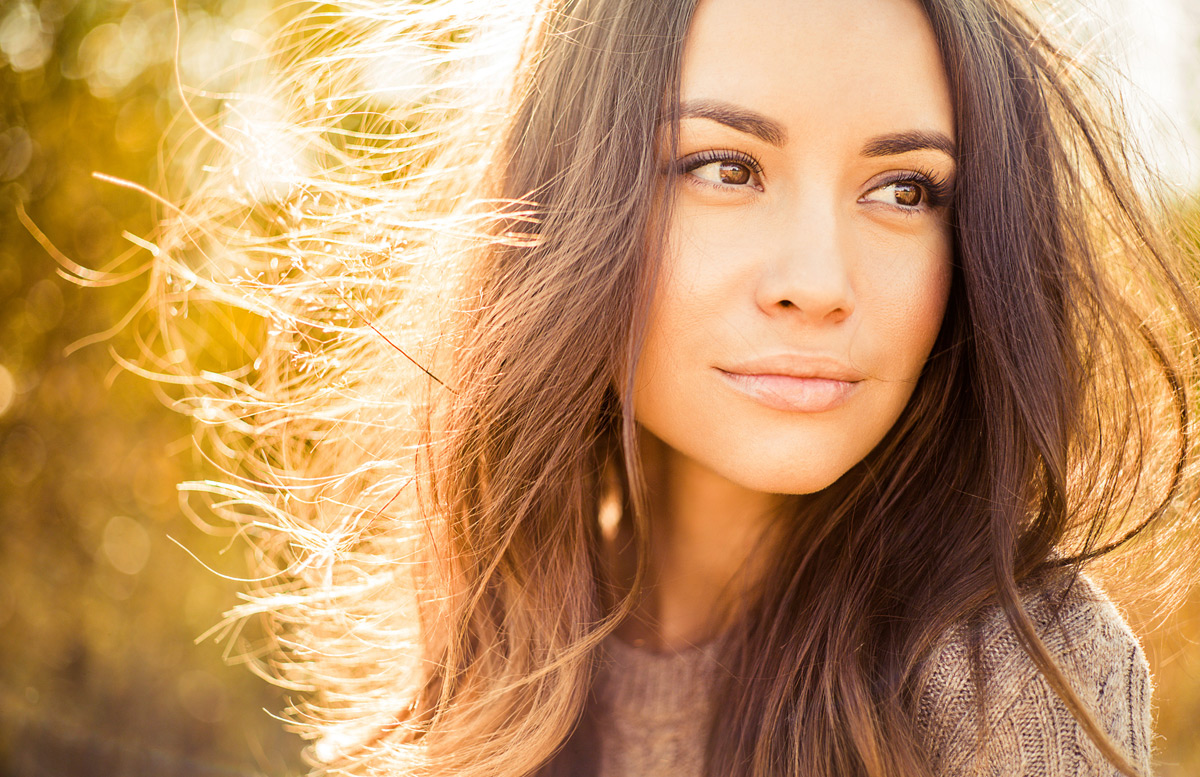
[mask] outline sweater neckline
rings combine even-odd
[[[602,643],[601,664],[595,690],[598,701],[612,714],[660,719],[695,715],[700,706],[706,706],[717,664],[717,642],[681,650],[662,653],[630,645],[614,636],[610,636]]]

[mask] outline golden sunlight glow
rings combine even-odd
[[[1190,0],[1057,0],[1057,7],[1064,17],[1064,26],[1076,39],[1099,48],[1104,58],[1109,58],[1128,79],[1119,83],[1136,143],[1168,182],[1182,189],[1193,189],[1200,181],[1200,5]]]

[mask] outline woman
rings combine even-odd
[[[338,774],[687,775],[1149,774],[1149,673],[1137,642],[1111,604],[1080,571],[1187,508],[1194,356],[1184,348],[1199,325],[1190,283],[1135,188],[1120,137],[1091,101],[1086,72],[1009,0],[683,0],[548,2],[528,26],[518,64],[482,55],[512,22],[494,5],[425,5],[307,19],[285,32],[280,67],[298,147],[266,173],[247,144],[225,141],[235,163],[210,169],[161,241],[167,302],[213,298],[257,313],[267,325],[252,368],[232,370],[196,402],[198,418],[224,434],[217,449],[243,484],[216,489],[277,576],[238,616],[267,611],[275,649],[268,667],[310,698],[296,722],[319,739],[312,753]],[[344,54],[305,56],[315,34],[336,24]],[[369,73],[401,60],[385,110]],[[483,74],[490,67],[512,81],[497,102]]]

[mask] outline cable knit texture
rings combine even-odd
[[[978,675],[971,662],[971,631],[965,624],[948,633],[926,662],[925,685],[918,704],[917,723],[926,740],[935,774],[951,777],[1112,777],[1119,774],[1104,758],[1019,645],[999,606],[982,612],[976,645],[981,659]],[[698,777],[702,774],[705,739],[712,710],[708,692],[719,669],[713,646],[667,656],[633,648],[613,638],[608,641],[596,688],[600,777]],[[1140,645],[1112,603],[1087,578],[1081,578],[1064,594],[1037,589],[1023,600],[1042,639],[1071,684],[1118,747],[1124,750],[1141,775],[1150,775],[1150,674]],[[982,705],[977,690],[980,682],[986,690]]]

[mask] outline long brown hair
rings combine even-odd
[[[630,391],[671,207],[662,151],[673,149],[682,48],[696,1],[575,0],[546,3],[529,26],[499,102],[470,82],[484,58],[462,53],[496,39],[485,5],[392,4],[388,12],[330,17],[323,9],[286,27],[277,62],[303,169],[297,180],[238,200],[236,164],[196,185],[159,240],[162,309],[202,295],[249,310],[265,324],[251,364],[212,383],[194,405],[198,418],[225,433],[213,448],[239,480],[216,490],[272,575],[235,617],[265,612],[272,641],[266,670],[308,696],[296,724],[319,739],[313,755],[344,774],[586,774],[587,706],[598,646],[636,603],[647,556],[646,488]],[[793,500],[765,543],[752,604],[733,621],[720,659],[731,671],[716,689],[724,719],[709,736],[709,775],[929,775],[913,714],[926,657],[948,629],[997,602],[1033,661],[1108,758],[1133,775],[1043,646],[1021,600],[1027,585],[1066,584],[1082,565],[1135,541],[1195,497],[1181,487],[1194,450],[1189,412],[1197,364],[1188,348],[1200,322],[1180,257],[1160,228],[1097,78],[1051,42],[1044,25],[1005,0],[922,0],[944,58],[957,112],[959,182],[953,207],[955,241],[953,290],[938,341],[906,411],[878,448],[828,490]],[[343,99],[328,86],[353,57],[312,56],[314,29],[339,29],[341,48],[381,54],[398,40],[424,64],[427,87],[381,110],[363,94]],[[640,573],[623,587],[604,563],[603,515],[629,522]],[[181,323],[169,320],[160,337],[176,346]]]

